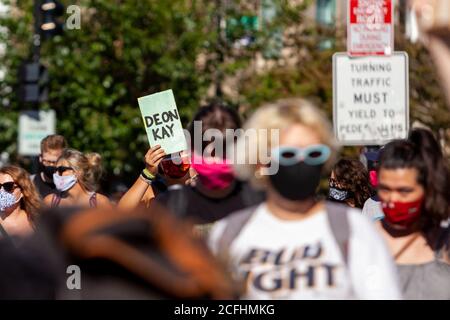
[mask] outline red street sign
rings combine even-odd
[[[394,35],[393,12],[393,0],[348,0],[347,46],[348,54],[352,56],[381,55],[391,55],[394,50]]]

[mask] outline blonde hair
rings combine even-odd
[[[306,100],[298,98],[291,98],[279,100],[275,102],[261,106],[248,120],[244,125],[244,130],[252,129],[253,130],[268,130],[267,139],[260,139],[260,135],[244,137],[240,137],[237,142],[237,152],[242,155],[245,154],[246,160],[244,164],[235,164],[234,167],[237,177],[244,180],[249,180],[256,187],[263,188],[266,180],[255,175],[257,165],[247,160],[251,159],[257,159],[256,163],[261,163],[260,158],[261,150],[270,150],[278,146],[276,141],[272,141],[272,136],[270,132],[272,129],[279,130],[298,124],[308,127],[316,132],[321,142],[331,148],[331,155],[324,168],[329,169],[334,162],[335,156],[339,148],[338,144],[334,137],[330,123],[324,114],[310,102]],[[253,147],[247,149],[246,144]],[[250,138],[250,140],[245,139]]]
[[[66,160],[69,164],[79,175],[78,180],[82,187],[88,191],[94,192],[98,190],[99,186],[99,181],[101,177],[103,172],[101,162],[101,156],[97,153],[90,153],[84,154],[78,150],[70,149],[65,149],[59,160]]]
[[[25,169],[15,166],[5,166],[0,169],[0,174],[6,174],[12,177],[13,181],[18,185],[21,190],[22,195],[22,199],[20,201],[20,205],[21,209],[25,211],[29,220],[34,224],[37,216],[41,207],[41,200],[37,190],[34,184],[30,179],[30,175]]]

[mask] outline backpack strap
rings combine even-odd
[[[327,202],[325,203],[328,221],[333,235],[338,245],[340,251],[344,260],[345,265],[348,267],[349,257],[349,247],[350,231],[350,227],[348,219],[347,208],[346,206],[331,202]]]
[[[232,243],[239,234],[250,219],[252,217],[258,206],[253,206],[248,208],[244,209],[233,214],[229,219],[219,239],[218,246],[218,255],[224,255],[228,250],[228,249]]]
[[[51,208],[57,208],[59,205],[61,201],[61,196],[59,194],[55,193],[54,193],[52,197],[51,204]]]
[[[435,260],[440,260],[444,258],[445,251],[449,251],[450,245],[450,227],[444,228],[443,229],[441,226],[439,235],[437,239],[434,251],[435,255]]]
[[[175,186],[170,186],[166,192],[168,192],[167,196],[168,196],[167,206],[170,211],[176,216],[180,218],[185,218],[187,211],[188,204],[188,200],[186,194],[186,190],[184,190],[185,186],[177,185],[173,185]]]
[[[0,222],[0,233],[2,237],[1,239],[6,242],[12,245],[15,245],[13,239],[11,237],[4,228]]]

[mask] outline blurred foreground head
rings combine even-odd
[[[320,180],[320,176],[324,168],[329,168],[333,161],[337,146],[332,133],[330,124],[323,113],[318,110],[311,102],[303,99],[284,99],[261,107],[251,116],[244,126],[247,134],[255,130],[255,134],[248,134],[239,138],[237,145],[237,155],[242,157],[235,167],[238,177],[251,180],[255,186],[264,188],[270,191],[275,191],[284,198],[295,201],[303,200],[314,195]],[[268,155],[269,159],[264,159]]]
[[[45,212],[39,225],[37,235],[23,252],[40,252],[37,260],[36,254],[30,255],[28,263],[38,269],[47,270],[46,274],[54,274],[52,281],[54,288],[54,297],[47,298],[66,299],[163,299],[167,298],[194,299],[231,299],[236,297],[235,291],[225,272],[212,256],[204,244],[192,236],[190,227],[174,219],[166,210],[160,207],[153,206],[149,209],[141,209],[130,212],[123,212],[115,209],[105,210],[99,209],[79,210],[74,208],[54,209]],[[42,262],[38,266],[30,260]],[[8,293],[4,291],[3,296],[8,299]],[[35,275],[31,280],[37,279]]]

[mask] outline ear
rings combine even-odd
[[[16,199],[18,199],[17,202],[19,202],[23,197],[23,193],[21,188],[17,188],[14,193],[15,193]]]

